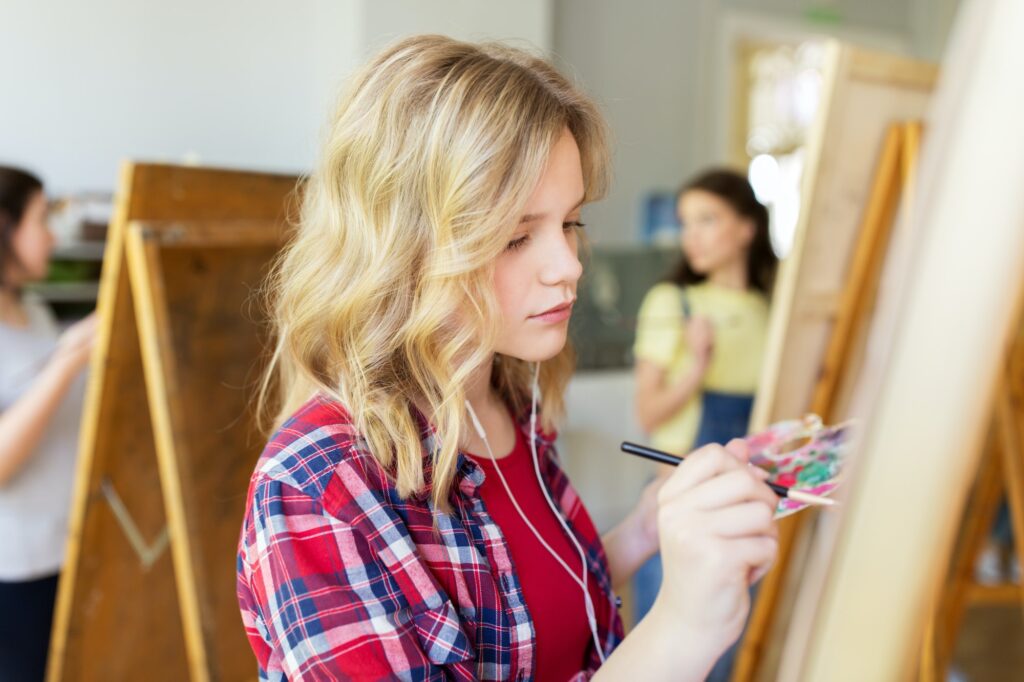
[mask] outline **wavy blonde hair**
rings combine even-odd
[[[374,457],[393,475],[402,498],[429,490],[435,506],[445,509],[466,422],[463,390],[474,369],[492,358],[500,314],[493,289],[494,262],[506,246],[563,130],[569,128],[580,150],[587,202],[606,192],[609,165],[604,123],[593,102],[546,61],[525,51],[500,44],[471,44],[439,36],[416,36],[387,47],[354,76],[331,120],[319,166],[304,184],[301,214],[294,236],[276,263],[269,285],[276,344],[261,392],[261,405],[270,411],[268,396],[277,393],[276,427],[319,390],[344,404]],[[542,364],[539,381],[545,430],[563,411],[563,391],[575,364],[569,343],[558,356]],[[517,413],[528,405],[532,378],[527,362],[495,355],[494,387]],[[428,417],[436,430],[430,480],[426,480],[420,431],[412,404],[429,405]]]

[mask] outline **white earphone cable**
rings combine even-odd
[[[530,427],[530,446],[535,473],[542,492],[550,508],[579,554],[583,576],[582,580],[543,537],[528,518],[520,506],[501,470],[482,425],[468,399],[465,403],[472,422],[477,433],[483,442],[500,480],[510,500],[524,522],[539,542],[583,591],[587,619],[598,655],[603,665],[605,657],[598,633],[595,608],[588,587],[588,570],[584,551],[553,502],[542,479],[539,467],[539,459],[536,446],[536,415],[537,409],[539,364],[535,364],[532,392]]]

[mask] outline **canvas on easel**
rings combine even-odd
[[[251,404],[263,362],[268,333],[256,295],[284,238],[297,180],[293,176],[132,163],[123,168],[103,269],[99,305],[100,323],[86,403],[66,565],[59,588],[48,674],[50,680],[227,680],[252,678],[255,665],[240,622],[235,594],[235,548],[249,477],[263,444]]]

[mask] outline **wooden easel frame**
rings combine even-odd
[[[836,419],[836,403],[841,398],[840,387],[858,367],[856,344],[862,342],[872,315],[886,252],[889,245],[901,196],[909,183],[916,166],[921,132],[920,123],[892,124],[886,134],[850,267],[847,283],[842,292],[831,335],[809,411],[819,415],[828,423]],[[775,567],[762,584],[748,631],[748,653],[759,653],[755,648],[768,637],[789,570],[798,570],[793,564],[795,546],[804,542],[817,513],[815,509],[789,518],[780,528],[779,552]],[[752,656],[748,656],[737,668],[734,679],[747,679],[754,674]]]
[[[234,603],[232,535],[236,535],[245,496],[245,482],[262,444],[252,436],[252,414],[245,414],[246,386],[232,386],[208,399],[241,401],[239,405],[195,406],[196,371],[209,370],[188,337],[206,338],[234,327],[254,336],[258,333],[240,308],[218,318],[217,303],[240,297],[238,286],[255,288],[285,235],[289,201],[297,184],[295,177],[147,164],[125,165],[101,279],[99,331],[86,403],[66,565],[59,589],[47,679],[227,679],[251,672],[253,664]],[[218,291],[188,291],[193,317],[183,321],[217,328],[181,330],[181,285],[200,287],[207,281],[229,284]],[[237,422],[200,426],[202,430],[224,429],[210,439],[196,433],[195,414],[202,408],[217,416],[229,409]],[[253,340],[245,338],[236,365],[257,368],[260,359]],[[218,438],[232,438],[231,446],[204,452]],[[226,262],[242,264],[240,269],[208,267]],[[218,457],[211,465],[196,457]],[[227,489],[208,489],[232,480]],[[216,371],[203,381],[220,381]],[[174,261],[177,275],[165,269]]]
[[[180,436],[187,421],[181,410],[183,398],[177,379],[180,371],[169,340],[173,334],[161,256],[161,250],[203,247],[237,248],[261,245],[276,249],[281,244],[282,226],[276,222],[205,221],[188,223],[168,222],[134,222],[129,224],[126,243],[127,261],[134,297],[150,413],[153,422],[156,452],[170,533],[172,556],[192,680],[210,679],[212,667],[209,654],[218,635],[210,618],[205,612],[210,586],[201,550],[195,540],[199,536],[200,524],[186,504],[186,487],[194,481],[187,439]]]

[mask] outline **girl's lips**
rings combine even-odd
[[[548,310],[544,312],[530,317],[529,319],[550,323],[562,322],[568,319],[571,315],[573,304],[573,300],[567,303]]]

